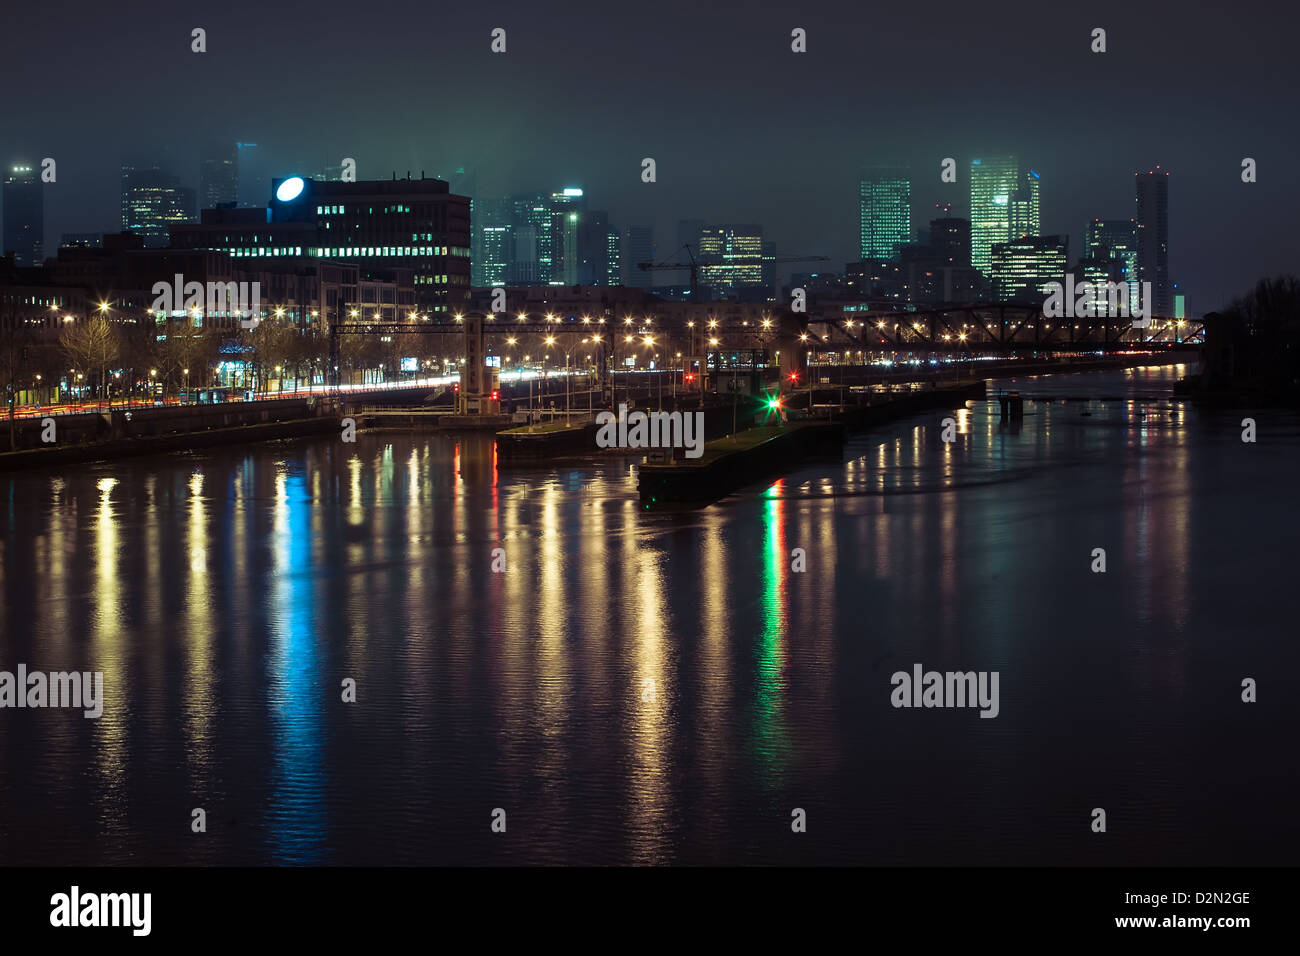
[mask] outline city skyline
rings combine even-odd
[[[345,39],[332,34],[324,16],[307,20],[235,2],[210,17],[208,53],[190,52],[188,17],[157,3],[143,3],[131,31],[168,77],[148,111],[136,116],[107,104],[128,101],[135,78],[110,74],[88,89],[70,67],[94,55],[96,38],[120,27],[115,13],[86,9],[70,37],[61,36],[53,19],[22,17],[0,45],[9,89],[23,88],[26,74],[41,75],[41,95],[5,101],[3,161],[59,159],[59,181],[46,189],[47,239],[112,226],[119,201],[114,189],[120,163],[143,148],[194,188],[204,139],[257,142],[265,174],[314,173],[346,156],[357,159],[359,179],[424,172],[450,178],[462,167],[477,179],[473,199],[574,183],[620,226],[652,223],[660,236],[672,236],[675,220],[701,215],[718,222],[758,222],[782,252],[824,254],[838,264],[856,259],[858,224],[854,196],[861,167],[881,161],[905,163],[914,170],[913,203],[927,210],[937,201],[967,202],[969,159],[988,153],[1014,153],[1044,176],[1041,232],[1069,235],[1071,250],[1082,249],[1081,223],[1133,216],[1132,173],[1159,165],[1173,171],[1170,270],[1199,312],[1218,307],[1264,275],[1287,271],[1296,251],[1289,223],[1294,205],[1281,172],[1286,157],[1300,152],[1295,132],[1281,123],[1292,65],[1282,48],[1285,29],[1270,29],[1267,12],[1249,33],[1231,14],[1154,5],[1138,10],[1103,4],[1091,18],[1109,30],[1109,52],[1089,51],[1090,20],[1013,3],[1005,16],[971,20],[950,3],[921,12],[895,8],[873,11],[870,34],[926,38],[924,45],[873,50],[872,70],[884,75],[906,67],[917,49],[953,49],[915,80],[862,108],[851,93],[861,59],[853,5],[829,3],[801,17],[775,9],[742,19],[720,10],[692,12],[690,31],[674,28],[672,4],[636,27],[599,5],[578,5],[560,19],[521,6],[493,12],[511,39],[506,54],[490,53],[491,22],[472,15],[434,24],[415,4],[397,3],[383,9],[405,25],[383,60],[403,64],[393,74],[365,69],[380,58],[366,41],[385,32],[386,17],[358,18]],[[321,59],[345,52],[356,58],[346,94],[319,104],[266,93],[238,64],[271,56],[290,75],[316,73]],[[651,63],[669,58],[745,70],[750,79],[722,85],[705,101]],[[1214,35],[1215,68],[1154,89],[1144,110],[1133,111],[1134,90],[1151,89],[1154,77],[1185,73],[1185,53]],[[519,85],[543,75],[549,84],[547,100],[531,104],[518,96]],[[429,77],[421,42],[433,34],[446,46],[437,72]],[[808,30],[808,55],[789,52],[791,18]],[[640,161],[649,155],[658,161],[657,183],[640,182]],[[1097,105],[1112,99],[1130,105],[1114,117],[1098,121]],[[1259,182],[1242,183],[1239,164],[1246,157],[1258,160]],[[76,129],[49,122],[53,114],[90,113]],[[942,184],[940,161],[957,160],[958,182]],[[566,53],[584,64],[571,75],[554,67]],[[665,91],[640,99],[646,75]],[[457,73],[477,77],[471,86],[444,82]],[[600,121],[573,121],[575,103]],[[1216,117],[1214,138],[1204,135],[1205,116]],[[1252,235],[1249,245],[1219,238]]]
[[[462,286],[637,286],[627,279],[670,271],[689,274],[689,280],[655,283],[672,297],[706,295],[780,304],[784,295],[776,273],[783,266],[794,272],[790,283],[806,285],[812,275],[845,280],[858,266],[874,272],[889,262],[901,283],[892,291],[878,290],[875,297],[906,302],[1032,301],[1065,272],[1152,282],[1157,314],[1188,315],[1184,294],[1168,275],[1167,171],[1137,175],[1138,218],[1089,221],[1072,257],[1068,233],[1044,236],[1039,228],[1040,175],[1009,155],[971,160],[971,217],[953,217],[952,202],[934,204],[938,217],[913,227],[909,174],[904,168],[876,167],[863,174],[858,195],[861,246],[865,259],[799,271],[794,264],[831,260],[823,255],[782,256],[759,223],[721,223],[700,219],[678,219],[675,248],[654,241],[653,226],[617,227],[606,210],[592,209],[581,187],[475,201],[452,191],[448,181],[427,176],[355,181],[353,169],[273,179],[266,206],[238,206],[239,176],[234,150],[208,145],[224,162],[202,161],[200,193],[217,199],[196,209],[195,191],[181,186],[179,178],[156,166],[122,165],[121,232],[141,239],[146,248],[206,248],[230,254],[341,260],[389,255],[385,249],[353,248],[356,220],[334,223],[345,231],[332,233],[326,219],[346,211],[331,202],[314,208],[320,231],[315,240],[298,230],[290,243],[274,225],[288,212],[305,227],[311,216],[311,202],[285,204],[284,183],[301,183],[293,195],[352,195],[367,182],[382,215],[412,213],[403,203],[389,207],[385,199],[434,189],[465,204],[451,254],[462,257]],[[19,217],[5,217],[5,235],[21,237],[15,264],[32,266],[31,250],[42,246],[40,182],[31,166],[17,166],[6,180],[5,194],[18,196]],[[376,240],[383,244],[433,240],[431,220],[410,221],[417,231],[399,235],[390,224]],[[60,245],[101,246],[96,233],[64,233]],[[422,245],[391,252],[397,266],[402,256],[424,255]],[[417,283],[447,283],[438,266]],[[1022,251],[1010,256],[1006,244],[1018,242]],[[1143,183],[1158,179],[1160,188],[1144,189]]]
[[[568,186],[557,190],[478,199],[468,246],[475,258],[473,285],[625,285],[638,288],[639,262],[687,259],[681,245],[688,242],[700,264],[701,283],[724,295],[762,284],[780,298],[780,280],[803,271],[790,263],[818,260],[832,262],[822,272],[841,275],[856,259],[838,263],[826,256],[787,256],[774,260],[779,245],[765,236],[762,223],[739,226],[702,219],[677,219],[677,246],[656,242],[654,226],[618,226],[607,211],[592,209],[583,188]],[[1011,154],[972,158],[967,216],[952,216],[954,201],[936,202],[937,221],[969,223],[970,262],[985,278],[984,299],[1009,298],[998,264],[1007,260],[993,255],[995,244],[1031,238],[1048,239],[1063,248],[1070,269],[1086,268],[1102,245],[1115,248],[1127,279],[1152,281],[1157,314],[1198,314],[1186,304],[1186,287],[1169,271],[1168,171],[1157,166],[1145,175],[1135,171],[1137,187],[1135,217],[1089,220],[1073,244],[1068,230],[1049,234],[1040,227],[1041,175]],[[244,144],[205,144],[197,190],[184,186],[184,179],[157,165],[121,164],[121,230],[143,237],[146,247],[166,247],[170,225],[197,224],[205,207],[221,222],[231,217],[198,199],[205,194],[229,206],[254,176],[240,177],[235,151]],[[922,215],[913,221],[910,174],[904,167],[878,166],[863,172],[858,187],[859,249],[893,254],[867,257],[900,263],[928,257],[929,230]],[[5,195],[19,197],[11,206],[26,214],[41,213],[44,195],[30,195],[40,184],[40,170],[22,163],[5,176]],[[738,229],[755,237],[751,245],[733,247],[731,238],[710,240],[711,233]],[[15,220],[0,208],[7,236],[29,236],[28,222]],[[340,182],[342,177],[328,168],[312,175],[293,172],[310,183]],[[76,245],[94,244],[95,231],[62,232],[62,239]],[[274,208],[277,198],[271,188],[266,205],[241,205],[240,222],[250,223],[250,211]],[[1133,236],[1117,241],[1111,231],[1127,222]],[[30,261],[31,238],[25,238],[17,262]],[[1039,279],[1056,278],[1056,253]],[[475,182],[463,170],[439,181]],[[686,282],[655,282],[658,288],[685,288]],[[43,241],[51,257],[59,245]],[[645,238],[649,241],[632,242],[633,231]],[[1151,228],[1144,230],[1143,217],[1151,218]],[[1142,185],[1159,179],[1159,189]],[[283,181],[287,177],[272,177],[270,186]],[[410,180],[410,172],[391,181]],[[421,169],[421,180],[434,181]],[[44,236],[37,230],[36,247]]]

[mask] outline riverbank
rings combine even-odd
[[[304,399],[291,399],[251,403],[107,410],[101,413],[25,420],[14,436],[25,447],[0,453],[0,470],[58,466],[142,455],[159,454],[203,448],[340,432],[340,417],[327,403]]]

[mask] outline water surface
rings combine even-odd
[[[108,701],[98,721],[65,710],[0,710],[0,862],[25,864],[236,863],[1291,863],[1297,848],[1295,553],[1300,432],[1295,415],[1258,413],[1259,442],[1241,442],[1240,413],[1204,413],[1169,398],[1176,368],[1011,382],[1027,393],[1155,397],[1154,401],[1029,404],[1018,430],[1002,425],[992,401],[956,411],[957,442],[941,442],[942,411],[853,437],[840,462],[818,462],[689,514],[647,514],[637,505],[634,458],[517,472],[496,467],[491,438],[385,434],[289,441],[0,476],[0,669],[103,670]],[[920,662],[928,669],[999,671],[1000,716],[981,720],[976,710],[892,708],[890,675]],[[1259,680],[1259,703],[1240,702],[1242,677]],[[1092,808],[1107,809],[1108,833],[1090,832]],[[207,833],[191,832],[191,811],[206,810]],[[807,812],[807,833],[791,833],[793,809]],[[1106,549],[1107,572],[1091,572],[1094,548]],[[493,809],[506,811],[506,833],[490,832]],[[790,571],[794,548],[806,553],[805,572]],[[342,701],[344,679],[356,681],[356,703]]]

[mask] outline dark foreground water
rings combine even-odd
[[[524,472],[496,470],[491,440],[397,434],[295,441],[0,477],[0,669],[103,670],[107,702],[98,721],[67,710],[0,709],[0,863],[324,863],[691,862],[990,863],[1293,863],[1297,849],[1297,585],[1299,429],[1295,415],[1258,413],[1259,442],[1243,444],[1239,414],[1209,414],[1167,401],[1031,405],[1018,432],[1000,426],[992,403],[957,412],[957,442],[941,442],[941,411],[852,439],[841,462],[818,463],[689,515],[649,515],[638,509],[632,461]],[[892,708],[892,672],[928,669],[998,671],[1000,711]],[[1026,392],[1168,395],[1176,369],[1021,381]],[[1258,704],[1240,701],[1244,677],[1258,680]],[[1093,807],[1107,811],[1107,833],[1090,831]],[[191,832],[193,809],[206,810],[207,833]],[[791,832],[793,809],[806,811],[807,833]],[[1093,549],[1105,548],[1107,572],[1092,573]],[[806,551],[806,572],[790,571],[794,548]],[[505,810],[506,833],[491,832],[494,809]],[[356,703],[342,701],[344,679],[356,681]],[[493,573],[494,548],[504,549],[505,573]]]

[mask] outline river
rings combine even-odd
[[[496,468],[491,438],[390,433],[288,441],[0,475],[0,669],[103,671],[105,702],[98,720],[69,709],[0,708],[0,859],[9,864],[982,863],[1253,864],[1294,862],[1298,664],[1294,600],[1300,430],[1294,413],[1256,413],[1258,441],[1242,442],[1241,413],[1203,412],[1170,398],[1178,367],[993,383],[1032,394],[1097,396],[1093,402],[1028,403],[1019,428],[1003,425],[992,400],[955,412],[956,442],[942,441],[942,411],[852,437],[840,462],[816,462],[692,513],[646,514],[637,503],[634,459],[521,471]],[[1000,701],[992,720],[971,708],[895,708],[891,674],[924,669],[997,672]],[[1258,702],[1242,702],[1242,679],[1256,679]],[[1106,810],[1106,833],[1093,832],[1093,808]]]

